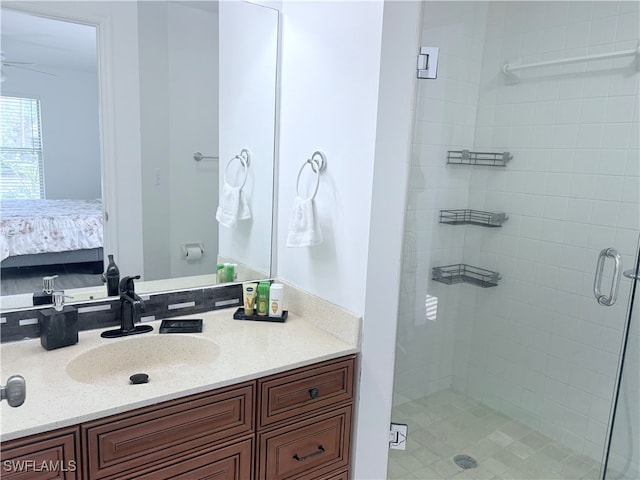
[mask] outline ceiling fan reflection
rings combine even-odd
[[[52,76],[56,76],[55,74],[51,73],[41,70],[27,67],[30,66],[35,66],[35,63],[27,62],[10,61],[6,59],[4,52],[0,53],[1,68],[0,66],[0,82],[4,82],[7,78],[7,76],[4,70],[5,67],[13,68],[17,68],[41,74]]]

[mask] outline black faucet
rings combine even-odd
[[[121,279],[119,286],[120,298],[120,311],[121,329],[105,331],[101,333],[101,337],[106,338],[112,338],[137,334],[153,331],[153,327],[149,325],[141,325],[135,326],[135,323],[139,322],[141,317],[141,313],[144,309],[144,301],[135,292],[134,280],[140,279],[139,275],[132,277],[128,276]]]

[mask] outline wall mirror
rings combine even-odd
[[[32,293],[41,287],[43,275],[60,274],[56,285],[79,301],[107,297],[101,276],[108,254],[114,254],[122,276],[139,274],[138,292],[147,293],[212,285],[230,280],[217,278],[219,264],[234,264],[235,282],[269,277],[271,268],[272,214],[275,137],[278,10],[251,3],[206,1],[46,2],[2,2],[3,81],[0,87],[3,99],[38,99],[42,153],[21,154],[20,160],[41,163],[43,201],[56,200],[64,210],[63,221],[73,238],[65,241],[71,248],[26,257],[26,253],[10,255],[3,233],[2,286],[2,310],[30,307]],[[250,218],[238,221],[231,229],[216,222],[219,193],[226,183],[232,187],[244,183],[242,194],[249,208]],[[0,219],[4,228],[12,218],[4,194]],[[98,209],[97,220],[85,219],[79,208]],[[236,158],[245,149],[251,156],[247,170]],[[48,223],[34,216],[35,220],[17,220],[23,229],[31,221],[41,226]],[[6,177],[8,150],[3,150],[3,184]],[[14,147],[16,134],[9,140],[3,132],[3,145]],[[45,210],[40,200],[31,200],[37,213]],[[97,230],[102,219],[103,233]]]

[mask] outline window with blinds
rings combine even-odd
[[[0,199],[39,199],[44,197],[43,153],[42,148],[40,103],[38,99],[0,96]]]

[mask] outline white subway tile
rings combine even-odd
[[[597,200],[605,200],[618,202],[620,200],[623,183],[623,178],[618,176],[604,175],[600,175],[597,179],[594,192],[594,198]]]
[[[557,115],[555,120],[557,124],[573,124],[577,123],[580,117],[581,105],[582,101],[575,99],[561,99],[558,103]]]
[[[638,102],[638,96],[624,96],[610,97],[607,99],[606,112],[603,120],[608,123],[611,122],[629,122],[633,121],[634,109]]]
[[[594,206],[592,214],[592,224],[597,225],[601,225],[610,227],[614,227],[617,225],[619,214],[619,206],[617,202],[599,200],[594,201]]]
[[[582,442],[583,442],[587,432],[588,421],[588,417],[582,413],[580,413],[570,408],[565,408],[565,415],[563,425],[564,428],[575,435],[580,438]],[[576,450],[581,451],[581,448]]]
[[[583,247],[587,247],[587,242],[589,231],[589,225],[584,223],[572,222],[566,222],[564,225],[564,229],[563,242],[568,245]],[[572,218],[572,216],[569,212],[570,209],[568,209],[567,219]]]
[[[632,124],[630,123],[609,123],[604,125],[601,147],[606,149],[609,148],[613,149],[614,148],[623,149],[628,147],[631,136]]]
[[[593,204],[593,200],[580,198],[570,198],[568,201],[566,219],[570,221],[585,223],[590,221],[592,217]]]
[[[603,124],[580,124],[576,146],[579,148],[600,148],[602,140],[603,130]]]
[[[620,8],[620,4],[625,2],[609,1],[593,1],[592,4],[592,18],[595,20],[618,15]]]
[[[600,123],[604,122],[607,105],[607,98],[592,98],[581,101],[581,106],[580,123]]]
[[[594,18],[589,37],[589,44],[590,46],[615,43],[618,18],[614,16],[613,17],[601,18]]]
[[[629,13],[621,15],[618,20],[617,30],[615,40],[617,42],[638,40],[640,36],[640,19],[637,11],[634,13]]]

